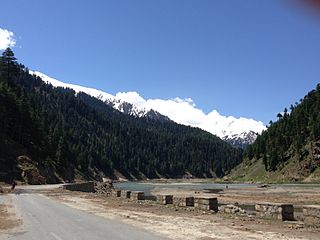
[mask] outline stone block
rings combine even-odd
[[[117,197],[121,197],[121,190],[115,190],[112,192],[112,196]]]
[[[312,226],[320,226],[320,206],[318,205],[305,205],[307,206],[303,206],[303,220],[305,223],[306,224]]]
[[[121,190],[121,198],[130,199],[131,195],[131,191],[125,190]]]
[[[173,204],[177,206],[188,207],[193,207],[194,205],[194,197],[182,197],[174,196],[173,199]]]
[[[169,204],[173,204],[173,195],[158,195],[157,197],[157,201],[162,204],[166,205]]]
[[[193,207],[194,205],[194,197],[184,197],[174,196],[173,199],[173,204],[180,207]]]
[[[134,200],[145,200],[144,192],[140,191],[133,191],[131,194],[131,199]]]
[[[196,197],[194,200],[194,204],[195,208],[203,210],[208,210],[206,211],[212,210],[216,212],[218,211],[218,202],[217,198],[209,197]]]
[[[292,221],[294,220],[294,208],[292,204],[272,203],[260,203],[255,205],[255,210],[258,216],[262,217],[266,217],[280,220],[285,221],[287,220]]]

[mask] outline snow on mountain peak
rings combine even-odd
[[[149,112],[153,110],[177,123],[203,129],[224,139],[235,138],[233,139],[244,138],[251,142],[255,140],[257,134],[261,133],[266,128],[262,122],[242,117],[238,118],[231,116],[222,116],[216,109],[207,114],[197,107],[193,100],[189,98],[184,99],[177,97],[173,99],[145,99],[136,92],[120,92],[113,96],[113,95],[96,89],[84,87],[72,84],[63,83],[44,74],[36,71],[30,71],[30,73],[41,77],[44,81],[49,83],[56,87],[64,87],[73,89],[76,93],[80,92],[84,92],[103,101],[112,106],[116,109],[122,112],[139,117],[144,116]]]
[[[145,103],[146,101],[136,92],[118,92],[115,96],[115,98],[121,101],[127,102],[133,104],[139,108],[144,108]]]
[[[77,85],[65,83],[58,80],[52,78],[42,73],[37,71],[33,71],[29,70],[29,74],[33,74],[39,77],[45,82],[50,83],[52,86],[57,87],[61,87],[73,89],[76,93],[82,92],[86,93],[91,96],[95,97],[103,101],[109,100],[113,100],[114,98],[114,96],[105,92],[92,88],[85,87]]]

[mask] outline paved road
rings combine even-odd
[[[133,227],[117,221],[107,219],[75,209],[69,207],[36,193],[24,193],[20,189],[20,193],[12,195],[13,201],[17,208],[18,214],[23,220],[23,226],[12,234],[0,234],[0,240],[6,239],[19,240],[83,240],[100,240],[104,239],[117,240],[123,240],[127,239],[134,240],[162,240],[166,239],[154,235],[144,230]]]

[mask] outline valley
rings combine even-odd
[[[136,240],[320,240],[320,47],[320,0],[288,1],[231,0],[227,1],[193,0],[151,1],[146,0],[68,1],[1,1],[0,28],[0,240],[89,240]]]

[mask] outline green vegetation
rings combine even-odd
[[[21,178],[21,171],[19,167],[19,156],[28,156],[31,160],[30,164],[38,169],[40,175],[44,177],[46,182],[56,182],[61,179],[73,181],[76,175],[85,178],[96,178],[104,176],[114,177],[115,169],[126,176],[155,178],[159,176],[174,177],[181,177],[187,171],[198,177],[209,176],[222,176],[229,172],[232,168],[241,162],[242,156],[242,150],[234,148],[220,139],[200,129],[183,126],[169,121],[157,121],[150,118],[137,118],[120,113],[101,101],[84,93],[75,94],[74,90],[62,88],[55,88],[44,82],[38,77],[30,75],[26,67],[17,63],[12,50],[6,49],[1,57],[0,70],[0,180],[9,181],[12,177]]]
[[[271,122],[269,127],[257,138],[255,142],[247,147],[244,153],[244,160],[242,164],[234,170],[230,177],[240,180],[267,181],[287,182],[290,181],[319,181],[318,175],[320,164],[320,84],[318,84],[315,90],[310,91],[299,103],[290,106],[290,114],[287,109],[277,115],[278,119],[275,123]],[[262,170],[261,166],[265,167]]]

